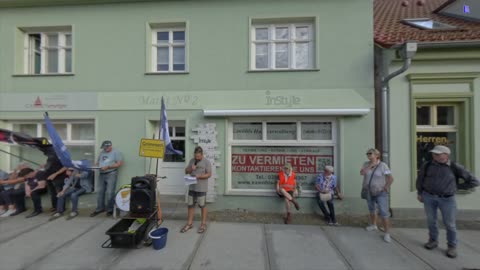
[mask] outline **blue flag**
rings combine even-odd
[[[160,120],[161,118],[160,127],[160,140],[163,140],[165,143],[165,154],[170,154],[183,155],[183,151],[175,150],[172,145],[169,133],[167,116],[166,109],[163,97],[162,96],[161,103],[161,113]]]
[[[73,161],[70,154],[67,149],[62,140],[56,131],[52,123],[49,118],[48,113],[45,113],[44,117],[47,131],[51,139],[51,143],[58,158],[64,167],[75,168],[81,170],[90,170],[90,162],[87,160],[81,160],[77,161],[77,160]]]

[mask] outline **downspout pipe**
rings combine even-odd
[[[390,141],[389,134],[390,136],[389,127],[389,110],[390,112],[389,105],[390,105],[389,100],[389,81],[395,77],[406,71],[411,65],[411,58],[405,58],[403,64],[403,66],[398,70],[388,75],[382,79],[381,83],[382,87],[381,96],[381,115],[382,137],[382,161],[390,166]]]
[[[405,42],[399,50],[399,54],[403,60],[403,65],[400,69],[393,72],[382,78],[381,83],[381,115],[382,137],[382,161],[390,166],[390,138],[389,119],[390,111],[389,104],[390,106],[389,97],[389,81],[393,78],[399,75],[404,72],[410,67],[411,63],[411,59],[415,54],[417,50],[417,42]]]
[[[386,163],[390,168],[390,135],[389,114],[390,110],[389,105],[389,81],[393,78],[399,75],[404,72],[410,67],[411,63],[411,59],[416,52],[417,48],[417,42],[405,42],[399,52],[400,55],[403,60],[403,66],[398,70],[393,72],[382,78],[381,83],[381,99],[382,107],[381,111],[382,133],[382,161]],[[391,207],[388,208],[390,213],[390,217],[393,217],[393,211]],[[389,196],[389,207],[390,205],[391,196]]]

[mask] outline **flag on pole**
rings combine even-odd
[[[0,143],[4,143],[10,145],[16,145],[27,146],[38,149],[43,152],[45,151],[49,144],[46,138],[33,138],[26,134],[12,131],[0,128]],[[26,161],[32,164],[39,165],[40,167],[40,164],[34,161],[25,158],[20,155],[17,155],[7,151],[0,149],[0,152],[7,154],[20,159],[21,160]]]
[[[15,145],[19,145],[37,147],[42,145],[41,142],[41,138],[33,138],[27,134],[12,131],[4,129],[0,129],[0,142],[3,143]]]
[[[183,155],[183,152],[178,150],[174,149],[172,144],[171,141],[168,126],[168,121],[167,116],[166,109],[163,97],[162,96],[161,103],[161,113],[160,120],[161,118],[160,125],[160,140],[163,140],[165,144],[165,154],[170,154]]]
[[[51,139],[52,145],[58,158],[64,167],[72,167],[81,170],[87,170],[91,169],[90,166],[90,162],[87,160],[72,160],[70,154],[67,149],[62,140],[56,131],[49,117],[47,112],[44,116],[47,131]]]

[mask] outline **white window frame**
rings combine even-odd
[[[76,140],[72,139],[72,125],[79,124],[91,124],[95,127],[95,120],[61,120],[59,121],[52,121],[52,124],[56,125],[57,124],[63,124],[67,126],[66,133],[67,138],[61,138],[65,145],[81,146],[84,145],[91,145],[95,146],[96,139],[90,140]],[[14,125],[24,125],[28,124],[32,125],[36,125],[36,137],[44,137],[50,140],[48,134],[42,134],[42,131],[45,124],[43,121],[30,121],[12,121],[9,125],[9,129],[13,130]]]
[[[186,131],[187,133],[186,126],[186,121],[182,120],[170,120],[168,124],[169,124],[169,128],[172,128],[172,132],[168,135],[170,135],[170,139],[171,141],[176,140],[185,142],[184,143],[185,149],[186,151]],[[187,161],[187,153],[183,153],[185,154],[185,162],[178,162],[166,161],[162,160],[163,163],[166,163],[170,165],[168,166],[174,166],[174,164],[178,164],[179,166],[177,167],[182,168],[184,168]],[[176,127],[183,127],[185,130],[185,136],[177,136]],[[159,128],[159,122],[157,122],[157,128]],[[159,173],[161,172],[156,172]]]
[[[420,132],[428,132],[432,133],[439,132],[455,133],[455,151],[454,155],[458,160],[459,156],[458,154],[459,148],[459,133],[460,131],[458,126],[460,121],[459,117],[460,105],[455,103],[430,102],[419,102],[415,105],[420,106],[430,107],[430,125],[415,125],[415,137]],[[439,125],[437,117],[437,108],[440,107],[449,107],[447,106],[453,107],[454,113],[454,125]],[[415,145],[415,151],[418,151],[417,147]],[[418,117],[418,115],[415,116]]]
[[[227,173],[225,191],[226,195],[264,196],[277,196],[273,188],[271,189],[232,189],[232,164],[231,160],[232,152],[232,147],[237,146],[298,146],[333,147],[333,160],[334,164],[338,164],[338,146],[337,142],[338,130],[338,120],[334,118],[284,118],[280,119],[276,118],[267,119],[263,118],[251,118],[234,118],[227,120],[227,137],[228,141],[227,154]],[[332,140],[301,140],[301,122],[316,122],[320,123],[325,122],[330,122],[332,125]],[[297,140],[266,140],[267,133],[266,130],[267,123],[273,123],[276,122],[293,122],[297,123]],[[262,140],[233,140],[233,124],[236,123],[255,123],[262,122]],[[315,191],[306,190],[302,191],[302,196],[309,197],[313,197],[317,194]]]
[[[151,35],[152,47],[151,56],[152,54],[151,63],[151,72],[158,73],[183,73],[187,72],[188,68],[187,63],[187,34],[186,27],[174,27],[172,28],[152,28]],[[168,64],[169,66],[167,71],[161,71],[157,70],[157,47],[168,47]],[[184,70],[173,70],[173,47],[184,47],[184,66],[185,64]],[[168,43],[164,44],[157,44],[157,32],[169,32],[169,39]],[[174,42],[173,37],[173,31],[183,31],[185,39],[183,43],[181,42]]]
[[[314,23],[290,23],[268,24],[257,24],[253,23],[250,30],[251,40],[250,70],[309,70],[314,68],[315,62],[315,38]],[[282,68],[277,68],[275,54],[276,53],[275,46],[280,43],[288,43],[288,67]],[[297,44],[303,44],[308,43],[309,44],[308,48],[309,52],[308,59],[308,67],[296,68],[296,48]],[[268,68],[256,68],[256,44],[268,44]],[[289,32],[289,38],[285,40],[280,40],[275,38],[275,29],[279,27],[287,27]],[[309,39],[296,39],[296,27],[307,27],[309,32]],[[268,28],[268,40],[256,40],[256,28]]]
[[[24,32],[24,73],[27,74],[66,74],[70,74],[73,72],[73,39],[72,31],[36,31],[28,32]],[[57,61],[58,68],[57,72],[48,72],[47,59],[48,51],[52,49],[52,48],[58,50],[58,63]],[[40,35],[40,73],[35,73],[35,43],[32,35]],[[48,46],[47,42],[48,36],[54,34],[58,35],[58,42],[57,46]],[[70,50],[72,55],[70,72],[66,72],[66,50]],[[72,45],[67,46],[66,42],[67,38],[65,37],[70,34]]]
[[[67,138],[62,138],[63,143],[67,146],[92,146],[94,151],[92,159],[95,163],[96,152],[97,150],[95,146],[96,144],[96,139],[90,140],[72,140],[72,124],[89,124],[93,125],[94,129],[94,136],[97,136],[95,131],[96,127],[94,119],[80,119],[78,120],[66,120],[52,121],[52,124],[64,124],[67,126],[66,133]],[[43,127],[45,124],[45,122],[41,120],[15,120],[7,123],[7,129],[14,130],[14,125],[36,125],[36,134],[32,137],[46,137],[50,142],[50,138],[48,134],[42,134]],[[12,166],[10,157],[7,162],[9,167]],[[24,146],[12,145],[7,146],[10,147],[22,147]]]
[[[416,105],[419,106],[430,107],[430,121],[431,125],[416,125],[416,130],[422,132],[458,132],[458,126],[459,118],[458,120],[459,110],[459,105],[452,103],[422,103],[420,102]],[[437,107],[454,107],[454,125],[439,125],[437,117]]]

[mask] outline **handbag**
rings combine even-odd
[[[368,197],[368,188],[362,188],[361,193],[361,198],[366,200]]]
[[[332,199],[332,195],[329,191],[328,193],[319,193],[319,197],[322,202],[326,202],[331,200]]]
[[[325,177],[326,182],[325,185],[325,189],[329,192],[325,193],[319,192],[319,197],[322,202],[326,202],[331,200],[332,199],[332,195],[329,189],[329,186],[332,180],[332,176],[328,177]]]
[[[370,186],[374,173],[376,170],[378,166],[378,164],[374,169],[370,177],[369,184],[368,182],[368,187],[362,187],[361,194],[361,198],[367,200],[370,192],[369,189],[370,191]]]

